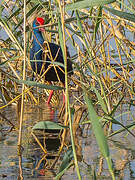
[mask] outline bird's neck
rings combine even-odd
[[[37,31],[39,32],[35,31],[34,34],[33,40],[33,44],[40,47],[40,49],[43,44],[44,40],[44,39],[41,32]]]

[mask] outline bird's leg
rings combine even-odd
[[[52,98],[53,92],[55,91],[51,90],[47,101],[47,104],[49,104]]]
[[[54,120],[55,116],[55,112],[51,105],[49,104],[47,104],[50,114],[49,112],[49,116],[50,115],[49,119]]]
[[[53,92],[55,91],[51,90],[49,94],[48,101],[47,99],[47,104],[50,104],[51,98],[52,100]],[[49,81],[48,80],[49,85],[51,85],[53,84]]]
[[[52,98],[54,92],[55,91],[51,90],[47,101],[47,105],[48,103],[49,105]],[[62,95],[63,93],[63,104],[65,104],[65,93],[63,91]],[[63,83],[61,84],[65,87]],[[51,84],[51,83],[50,82],[50,84]]]

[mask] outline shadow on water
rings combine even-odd
[[[47,150],[48,154],[45,154],[40,146],[37,142],[35,138],[31,135],[32,128],[37,122],[50,120],[51,121],[56,122],[60,121],[58,117],[58,109],[53,109],[45,104],[36,106],[30,105],[25,105],[24,116],[23,136],[22,141],[23,148],[22,161],[22,167],[23,175],[24,179],[50,179],[50,180],[54,178],[58,172],[60,166],[65,152],[65,148],[59,156],[58,152],[61,145],[61,140],[58,132],[44,131],[38,130],[34,132],[43,147]],[[81,125],[74,128],[78,130],[74,133],[75,137],[75,140],[77,155],[81,172],[82,179],[92,179],[93,175],[92,173],[94,168],[97,172],[97,173],[101,179],[111,179],[110,175],[108,174],[107,165],[100,155],[98,147],[91,129],[90,125]],[[7,121],[3,120],[1,121],[0,132],[0,179],[17,179],[19,175],[19,165],[17,153],[18,129],[11,129],[11,125],[7,123]],[[113,138],[109,138],[109,145],[113,161],[115,164],[115,174],[118,179],[135,179],[135,145],[134,138],[123,133],[123,135],[117,136]],[[4,116],[9,120],[18,128],[18,124],[16,106],[9,106],[4,112]],[[62,178],[67,180],[74,179],[78,179],[73,165],[69,170],[68,169],[65,173]],[[70,146],[70,136],[68,133],[66,136],[66,146]],[[79,116],[79,112],[76,116],[76,120]],[[114,126],[115,130],[119,127],[115,127]]]

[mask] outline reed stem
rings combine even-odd
[[[65,3],[64,0],[63,0],[61,5],[60,0],[57,0],[59,4],[61,15],[62,30],[63,36],[63,43],[64,49],[63,47],[64,53],[63,51],[64,55],[65,71],[65,79],[66,95],[66,115],[68,112],[69,121],[70,133],[72,146],[74,158],[76,169],[78,177],[79,180],[81,180],[80,170],[79,169],[77,157],[76,152],[74,139],[72,125],[71,113],[70,108],[69,96],[68,85],[68,78],[67,73],[68,75],[67,68],[67,53],[66,46],[65,31],[65,24],[64,26],[65,22],[64,19],[65,15],[64,4]]]
[[[22,95],[21,106],[20,121],[19,132],[18,143],[18,147],[19,149],[21,145],[22,135],[22,129],[23,119],[24,105],[24,96],[25,92],[24,94],[25,90],[25,86],[26,85],[22,84]],[[24,0],[24,53],[23,68],[23,80],[25,80],[26,70],[25,71],[26,65],[26,0]]]

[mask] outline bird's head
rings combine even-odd
[[[43,27],[37,28],[36,27],[44,25],[44,21],[45,22],[43,18],[39,17],[38,17],[33,21],[33,25],[34,31],[44,31],[44,28]]]

